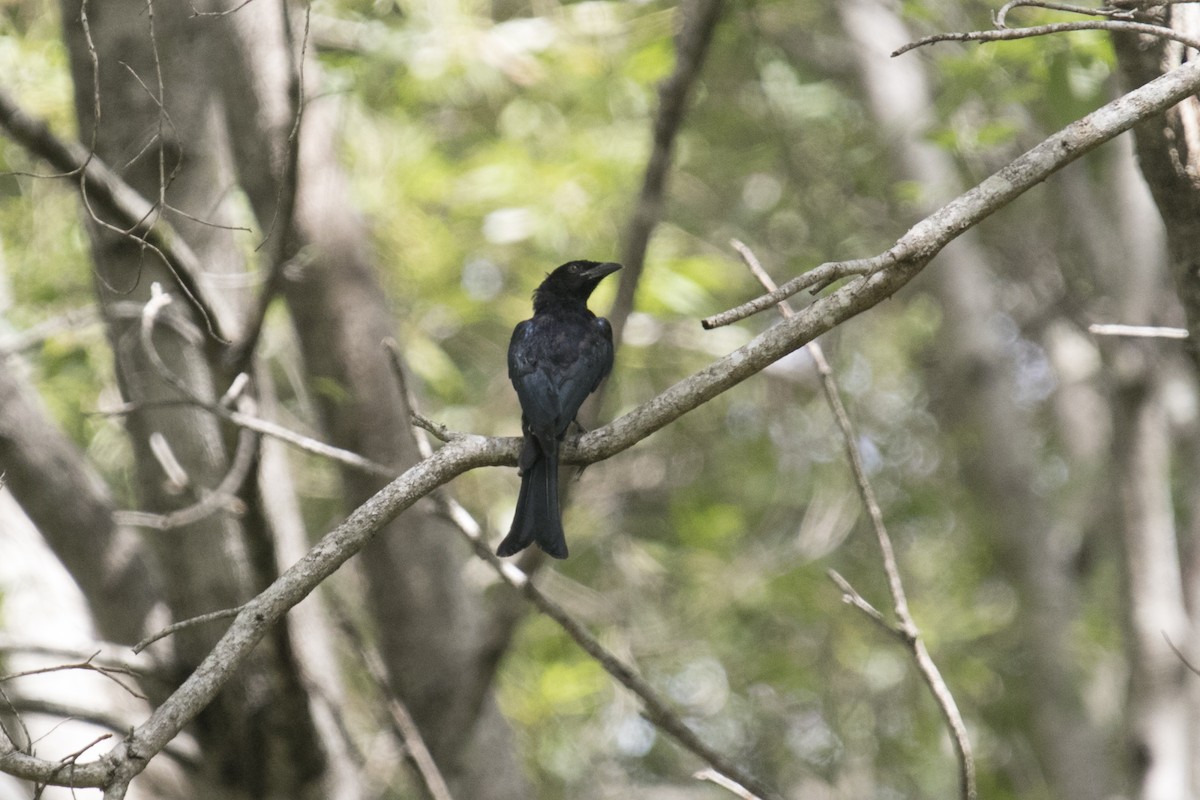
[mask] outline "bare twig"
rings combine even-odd
[[[1167,633],[1163,630],[1162,634],[1167,644],[1177,657],[1188,670],[1197,675],[1200,675],[1200,668],[1191,662],[1171,639]]]
[[[902,46],[893,52],[891,56],[898,56],[920,47],[939,42],[949,41],[980,42],[1008,41],[1075,31],[1098,30],[1144,34],[1178,42],[1195,49],[1200,49],[1200,40],[1178,32],[1169,27],[1146,23],[1112,20],[1092,20],[1086,21],[1055,23],[1019,28],[1007,28],[985,31],[953,32],[934,34]]]
[[[413,410],[410,415],[411,420],[414,426],[424,431],[429,433],[439,440],[444,442],[448,442],[464,435],[463,433],[451,430],[444,424],[432,420]]]
[[[161,309],[170,302],[170,295],[153,285],[151,299],[144,308],[142,318],[141,339],[143,347],[156,371],[182,394],[187,402],[203,408],[247,430],[275,437],[301,449],[336,460],[383,477],[391,478],[395,476],[395,470],[376,463],[349,451],[322,443],[274,423],[254,417],[243,412],[227,409],[222,402],[213,403],[198,395],[182,380],[173,374],[157,352],[151,335]],[[239,376],[234,382],[245,380]],[[232,385],[226,396],[233,391]]]
[[[105,642],[93,642],[84,647],[74,647],[38,642],[19,640],[5,634],[0,634],[0,655],[6,656],[19,654],[81,660],[90,660],[96,663],[120,670],[127,674],[143,677],[153,670],[153,664],[145,659],[128,656],[128,646]]]
[[[423,739],[416,723],[405,705],[392,689],[383,660],[375,648],[368,644],[344,608],[336,601],[328,604],[336,620],[339,628],[350,641],[353,649],[360,656],[370,678],[385,701],[387,717],[393,732],[429,794],[432,800],[453,800],[447,784]]]
[[[706,768],[697,772],[692,776],[696,779],[711,782],[727,790],[742,800],[761,800],[744,787],[716,771],[710,768]]]
[[[528,575],[513,563],[498,558],[483,539],[477,524],[463,520],[459,526],[478,556],[489,563],[505,583],[518,591],[541,612],[549,617],[607,672],[640,699],[647,719],[683,747],[697,756],[717,772],[766,800],[777,800],[781,796],[719,751],[707,745],[638,673],[601,644],[582,624],[537,588]]]
[[[832,370],[818,342],[812,341],[805,345],[816,365],[821,378],[824,394],[843,439],[854,480],[864,507],[867,511],[881,551],[884,570],[892,598],[897,624],[893,626],[842,577],[831,569],[829,575],[843,592],[843,597],[862,611],[876,623],[898,635],[909,648],[920,671],[936,701],[949,728],[959,761],[961,790],[964,800],[973,800],[977,795],[974,758],[966,728],[956,703],[934,662],[927,652],[909,608],[893,546],[871,483],[864,467],[858,441]],[[777,288],[750,248],[735,239],[732,244],[742,257],[748,268],[770,293]],[[793,318],[796,313],[784,302],[780,302],[779,310],[786,320]]]
[[[254,0],[245,0],[232,8],[219,11],[200,11],[193,3],[191,6],[192,12],[191,16],[194,18],[205,17],[223,17],[237,12],[250,4]]]
[[[14,700],[14,710],[24,713],[40,714],[58,718],[63,721],[74,720],[88,723],[111,731],[116,734],[123,735],[131,728],[129,722],[119,717],[90,708],[73,706],[59,701],[28,697],[19,697]],[[187,747],[179,747],[176,740],[163,749],[163,753],[181,764],[190,768],[198,768],[199,765],[195,756]],[[94,742],[73,755],[77,757],[96,743]]]
[[[59,762],[60,766],[60,772],[65,770],[66,774],[69,776],[73,775],[74,768],[79,758],[85,753],[100,743],[111,738],[113,734],[102,734],[75,751],[61,758]],[[73,782],[67,785],[73,786]]]
[[[181,630],[214,621],[236,617],[244,606],[232,608],[222,609],[170,624],[160,630],[137,643],[132,649],[135,654],[142,652],[148,646]]]
[[[1095,323],[1088,326],[1089,333],[1100,336],[1112,336],[1146,338],[1184,339],[1189,338],[1189,331],[1184,328]]]
[[[701,320],[705,330],[725,326],[741,320],[777,305],[789,297],[805,289],[810,289],[815,293],[835,282],[847,277],[865,275],[891,265],[896,261],[890,251],[874,258],[825,263],[787,282],[765,295],[737,307]]]
[[[903,632],[891,623],[871,604],[839,573],[835,570],[829,569],[826,574],[834,584],[841,590],[843,602],[856,608],[885,632],[896,637],[907,644],[909,640]]]
[[[1023,7],[1032,7],[1082,15],[1099,16],[1117,19],[1128,19],[1132,17],[1133,9],[1129,8],[1106,7],[1087,7],[1044,0],[1009,0],[994,15],[995,24],[999,28],[1007,27],[1007,14],[1013,9]]]
[[[199,491],[201,498],[191,505],[166,513],[158,513],[128,510],[118,510],[113,513],[114,520],[118,525],[148,528],[163,531],[173,530],[190,525],[223,510],[240,510],[241,506],[237,493],[248,477],[254,465],[258,439],[254,432],[244,428],[239,434],[234,456],[227,471],[216,487],[210,490],[202,487]]]
[[[28,728],[7,693],[0,686],[0,697],[3,701],[4,705],[11,713],[20,729],[24,739],[24,745],[19,742],[8,729],[0,720],[0,729],[3,733],[6,740],[17,750],[31,754],[33,743],[33,739]]]
[[[131,403],[97,412],[108,415],[127,414],[148,406],[187,405],[203,408],[238,426],[254,432],[280,440],[298,449],[381,477],[392,478],[396,476],[396,471],[351,451],[332,446],[279,424],[241,411],[236,411],[225,408],[224,398],[219,403],[211,403],[195,397],[187,397],[171,400],[165,400],[152,403]]]
[[[114,518],[118,524],[166,530],[174,529],[190,525],[219,511],[239,504],[237,493],[251,472],[255,461],[258,439],[254,432],[244,428],[240,432],[234,456],[225,475],[213,490],[200,487],[201,498],[192,505],[164,514],[136,511],[114,511]],[[188,385],[171,371],[159,354],[153,342],[153,335],[160,311],[172,301],[156,282],[152,287],[152,297],[144,306],[140,336],[141,344],[151,364],[162,377],[188,399],[201,405],[220,408],[219,404],[209,404],[194,393]],[[174,482],[182,488],[189,484],[188,477],[171,452],[165,438],[156,433],[151,438],[151,447],[164,469]]]
[[[117,675],[134,676],[132,672],[121,667],[106,666],[92,662],[99,652],[99,651],[84,660],[77,662],[31,669],[0,676],[0,683],[24,677],[55,672],[74,670],[82,670],[95,672],[108,679],[133,696],[143,700],[147,699],[143,694],[120,679]]]
[[[62,172],[62,177],[78,176],[83,201],[94,218],[93,201],[126,227],[122,228],[98,221],[120,234],[134,236],[159,256],[172,272],[185,295],[220,338],[224,327],[231,318],[224,300],[205,289],[202,278],[204,271],[196,255],[179,235],[163,221],[150,222],[154,217],[154,206],[116,174],[87,148],[77,142],[63,140],[54,135],[46,123],[25,113],[8,94],[0,91],[0,124],[14,141]]]

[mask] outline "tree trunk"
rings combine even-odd
[[[186,4],[116,0],[87,6],[91,43],[85,34],[77,3],[63,2],[65,32],[76,90],[76,109],[83,141],[95,141],[95,153],[114,167],[124,166],[124,179],[144,196],[167,204],[158,210],[169,217],[211,275],[238,272],[244,269],[229,230],[212,223],[228,224],[225,206],[231,181],[218,97],[202,78],[208,69],[208,28],[192,17]],[[174,274],[138,242],[89,216],[98,298],[115,356],[117,377],[124,399],[136,408],[126,419],[132,441],[141,508],[161,513],[191,505],[220,482],[231,467],[228,436],[211,413],[200,408],[162,404],[181,397],[172,380],[186,385],[188,392],[211,401],[225,381],[211,365],[215,348],[208,329],[234,331],[236,302],[220,305],[216,319],[202,319],[180,292]],[[243,798],[320,796],[325,758],[296,669],[283,628],[196,721],[196,733],[205,755],[197,796]],[[164,576],[165,599],[175,621],[239,604],[256,594],[265,577],[252,556],[269,545],[269,534],[253,514],[243,518],[222,508],[196,522],[147,536]],[[224,630],[220,623],[189,627],[156,648],[170,649],[176,678],[182,679],[200,663]],[[161,375],[140,343],[141,311],[156,283],[174,294],[151,338],[173,378]],[[168,475],[150,441],[162,437],[183,475]],[[93,56],[99,63],[98,89],[93,89]]]
[[[468,552],[454,530],[423,502],[384,528],[364,550],[361,567],[367,579],[369,603],[392,686],[412,712],[433,755],[456,796],[501,800],[528,797],[529,791],[513,749],[510,732],[490,693],[491,663],[484,650],[482,597],[460,577]],[[294,214],[282,252],[288,257],[303,252],[302,262],[286,266],[279,285],[294,322],[309,377],[332,443],[402,471],[420,459],[407,404],[381,342],[395,335],[395,326],[368,251],[369,232],[350,201],[347,181],[334,155],[336,99],[325,97],[304,106],[298,146]],[[223,61],[219,70],[238,172],[261,226],[269,228],[288,192],[288,139],[296,117],[287,97],[298,84],[289,59],[277,55],[288,39],[284,21],[274,7],[257,4],[221,19]],[[344,468],[347,510],[358,505],[384,485],[380,478]],[[319,80],[315,63],[304,64],[306,95],[314,98]]]
[[[90,606],[98,633],[113,643],[134,644],[149,633],[146,620],[158,598],[158,582],[136,532],[115,525],[111,493],[77,448],[52,423],[33,390],[14,374],[20,366],[12,359],[0,359],[0,469],[7,487],[79,585]]]
[[[1200,726],[1196,722],[1200,691],[1186,688],[1196,677],[1187,673],[1175,648],[1195,659],[1200,639],[1200,611],[1187,607],[1188,590],[1200,582],[1200,558],[1181,559],[1171,496],[1153,482],[1170,480],[1171,438],[1162,402],[1164,355],[1126,342],[1109,349],[1110,370],[1115,376],[1115,423],[1128,427],[1115,444],[1123,514],[1129,612],[1131,748],[1138,796],[1147,800],[1194,796],[1200,789]],[[1186,351],[1191,356],[1193,381],[1200,372],[1200,195],[1195,176],[1200,163],[1200,99],[1193,97],[1133,128],[1138,162],[1165,225],[1170,275],[1189,330]],[[1124,85],[1138,87],[1195,56],[1180,44],[1156,38],[1114,33],[1112,39]],[[1136,281],[1122,296],[1124,320],[1136,324],[1172,324],[1164,316],[1162,283],[1125,269],[1126,279]],[[1200,10],[1185,4],[1142,12],[1150,20],[1194,37],[1200,30]],[[1186,493],[1193,521],[1200,519],[1200,494]],[[1183,530],[1192,535],[1191,552],[1196,553],[1196,524]]]

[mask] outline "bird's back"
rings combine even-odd
[[[596,317],[585,308],[582,312],[574,310],[538,314],[516,326],[509,348],[509,376],[515,388],[528,424],[543,435],[561,436],[574,418],[587,395],[593,392],[612,368],[613,352],[611,328],[607,320]]]

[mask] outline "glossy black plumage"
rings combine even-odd
[[[587,307],[587,300],[601,279],[620,268],[617,264],[572,260],[551,272],[533,294],[534,316],[515,326],[508,353],[508,371],[522,408],[523,447],[519,460],[521,487],[511,529],[496,551],[499,556],[513,555],[536,541],[541,549],[555,558],[567,558],[568,551],[562,526],[558,492],[558,447],[587,396],[593,392],[610,372],[613,361],[612,329],[607,319],[596,317]]]

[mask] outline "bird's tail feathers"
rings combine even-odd
[[[559,506],[558,483],[558,458],[557,447],[553,446],[539,459],[524,470],[514,518],[509,532],[496,551],[500,557],[513,555],[536,542],[542,550],[554,558],[565,559],[568,554]]]

